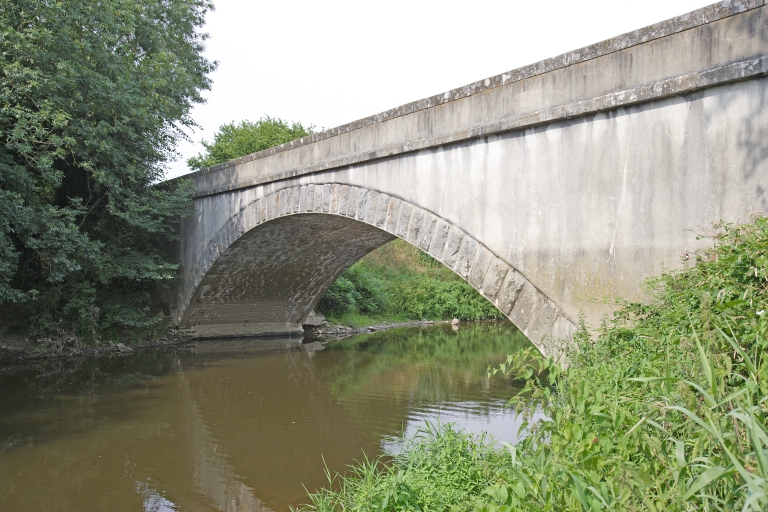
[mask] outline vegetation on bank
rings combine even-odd
[[[217,66],[202,56],[207,35],[200,31],[213,4],[206,0],[110,0],[98,2],[20,0],[4,3],[0,13],[0,229],[0,335],[4,338],[31,338],[51,351],[104,340],[154,338],[166,330],[160,318],[169,311],[167,287],[176,280],[178,266],[171,251],[179,219],[191,213],[191,181],[180,180],[170,187],[155,186],[164,178],[167,161],[176,156],[177,140],[186,138],[185,129],[197,127],[190,115],[193,105],[204,101],[201,92],[210,88],[209,74]],[[205,151],[187,163],[196,170],[312,134],[312,128],[270,117],[255,121],[222,125],[211,143],[203,142]]]
[[[176,265],[164,249],[174,238],[177,219],[191,212],[191,187],[182,181],[173,189],[152,186],[163,178],[167,160],[176,154],[176,143],[195,124],[190,115],[193,106],[204,101],[200,92],[210,88],[209,74],[216,66],[202,55],[206,36],[201,30],[212,4],[206,0],[108,0],[99,2],[16,0],[2,2],[0,17],[0,322],[7,337],[15,331],[36,338],[65,333],[92,340],[127,330],[149,329],[159,324],[154,314],[162,311],[163,304],[152,300],[157,289],[176,279]]]
[[[426,430],[389,463],[365,461],[345,477],[336,476],[332,489],[310,494],[311,504],[304,510],[475,510],[479,511],[546,510],[768,510],[768,363],[765,359],[768,297],[768,219],[762,217],[747,225],[718,225],[713,248],[697,254],[696,266],[664,274],[647,282],[651,298],[647,304],[625,302],[619,312],[592,333],[582,326],[577,338],[578,350],[571,354],[568,368],[528,352],[512,355],[491,373],[513,374],[526,383],[525,389],[511,401],[521,413],[544,412],[549,419],[523,425],[529,435],[516,446],[490,447],[482,440],[441,426]]]
[[[316,310],[327,317],[331,322],[359,327],[387,321],[427,320],[442,320],[456,318],[463,320],[496,319],[504,318],[502,313],[455,273],[419,249],[397,238],[372,252],[356,263],[339,278],[320,299]]]

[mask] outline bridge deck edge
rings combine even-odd
[[[745,80],[754,79],[768,75],[768,55],[755,59],[750,59],[696,73],[688,74],[597,97],[557,106],[445,134],[379,149],[321,162],[314,165],[282,171],[265,176],[240,181],[224,186],[199,191],[192,197],[200,198],[300,176],[431,148],[533,127],[545,124],[660,100]]]
[[[518,68],[442,93],[408,103],[404,105],[299,139],[163,182],[169,185],[183,178],[194,178],[219,171],[281,152],[324,140],[345,133],[443,104],[463,99],[472,95],[594,59],[629,48],[678,33],[765,6],[767,0],[725,0],[695,10],[633,31]]]

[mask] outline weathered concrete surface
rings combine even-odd
[[[175,305],[178,322],[213,332],[236,321],[262,324],[265,330],[297,328],[323,290],[355,259],[396,235],[433,254],[492,300],[544,351],[549,335],[568,336],[580,311],[593,324],[611,307],[593,299],[608,297],[638,298],[643,278],[683,263],[682,255],[698,246],[694,230],[703,231],[715,220],[744,221],[750,212],[768,209],[768,20],[764,1],[730,1],[515,71],[192,175],[196,184],[195,215],[183,223],[180,256],[183,274]],[[322,257],[335,262],[312,274],[312,268]]]

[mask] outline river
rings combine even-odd
[[[497,440],[515,442],[519,421],[504,404],[516,391],[515,382],[499,376],[487,377],[486,369],[530,342],[509,323],[465,324],[456,332],[447,325],[392,330],[357,336],[322,346],[294,340],[224,340],[192,343],[183,347],[121,355],[54,361],[0,369],[0,511],[283,511],[307,501],[305,492],[326,485],[325,466],[331,473],[342,472],[356,460],[397,451],[400,434],[412,435],[426,421],[453,422],[470,432],[487,432]]]

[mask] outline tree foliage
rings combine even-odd
[[[233,122],[222,125],[214,136],[213,142],[201,141],[205,148],[205,152],[189,159],[188,164],[191,169],[199,170],[243,156],[260,151],[313,134],[313,126],[304,127],[300,122],[290,123],[281,119],[267,116],[255,122],[245,120],[238,124]]]
[[[206,0],[103,0],[89,3],[73,0],[0,0],[0,302],[7,311],[27,314],[38,333],[63,325],[85,333],[148,325],[149,291],[158,284],[172,281],[176,268],[158,247],[174,237],[174,222],[190,209],[190,186],[183,183],[172,189],[151,186],[164,176],[164,162],[175,153],[175,143],[194,122],[189,114],[192,106],[203,101],[200,93],[211,85],[207,75],[216,66],[202,56],[206,36],[199,31],[212,4]]]

